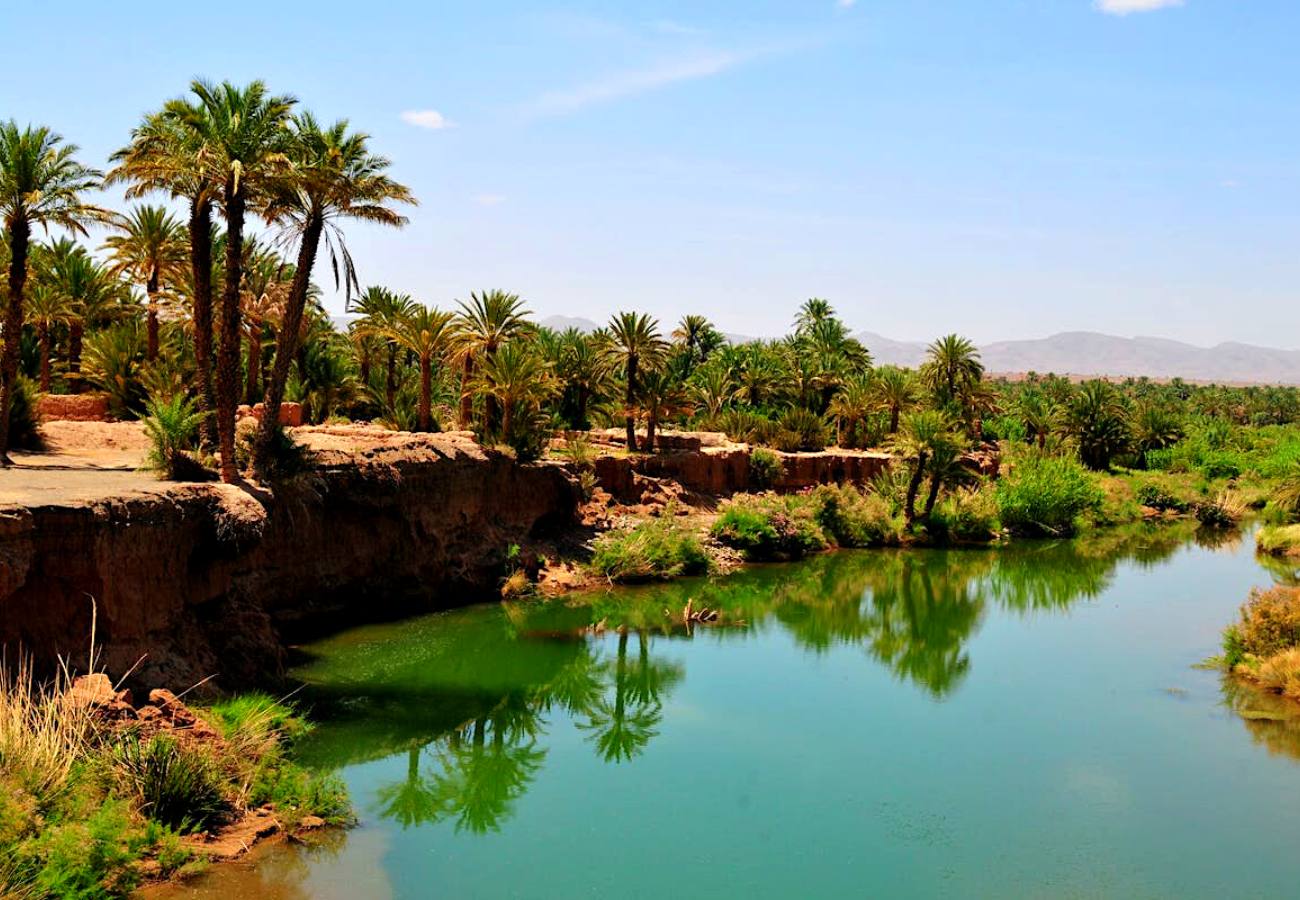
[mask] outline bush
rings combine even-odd
[[[750,561],[800,558],[808,553],[826,549],[828,542],[817,520],[818,506],[809,495],[783,496],[769,495],[737,495],[725,505],[711,532],[714,538],[725,545],[741,551]]]
[[[143,740],[131,734],[112,747],[110,754],[113,775],[118,786],[134,797],[141,813],[183,833],[205,830],[228,812],[229,806],[223,794],[221,776],[215,761],[208,751],[183,744],[170,736],[159,735]]]
[[[964,488],[948,496],[933,509],[925,524],[928,532],[933,539],[965,543],[987,543],[998,538],[1001,527],[999,518],[997,498],[993,490],[976,488]]]
[[[901,519],[895,515],[886,499],[875,493],[865,493],[850,486],[838,485],[822,485],[813,491],[812,497],[817,506],[817,521],[825,536],[841,547],[856,548],[898,544],[903,530]]]
[[[166,399],[150,399],[146,405],[147,416],[143,421],[146,434],[151,442],[151,447],[147,457],[147,467],[159,472],[167,479],[177,480],[191,468],[193,461],[188,455],[195,445],[195,441],[203,416],[192,401],[182,394],[175,394]]]
[[[1195,511],[1198,520],[1207,527],[1228,528],[1237,525],[1246,512],[1246,505],[1240,495],[1231,491],[1222,491],[1213,498],[1197,505]]]
[[[679,575],[702,574],[709,570],[711,561],[699,538],[691,531],[677,524],[669,513],[628,530],[607,533],[599,537],[594,544],[591,568],[613,582],[625,583],[669,579]]]
[[[1277,556],[1293,556],[1300,555],[1300,525],[1269,525],[1260,529],[1257,538],[1257,548],[1260,552]]]
[[[771,488],[782,476],[784,469],[784,464],[779,454],[767,448],[754,448],[749,455],[749,479],[752,485],[761,489]]]
[[[9,418],[9,439],[11,449],[34,450],[43,449],[44,444],[39,429],[39,422],[37,414],[37,392],[35,384],[25,376],[19,375],[16,380],[11,402]]]
[[[1152,482],[1146,482],[1138,486],[1135,492],[1135,500],[1142,505],[1156,510],[1183,513],[1188,511],[1190,504],[1186,501],[1176,496],[1162,485]]]
[[[999,516],[1003,525],[1015,534],[1030,536],[1065,536],[1077,531],[1084,516],[1099,511],[1104,500],[1104,494],[1093,476],[1078,462],[1073,459],[1029,452],[1019,460],[1009,473],[998,481],[996,495]]]
[[[1225,632],[1224,639],[1225,661],[1232,665],[1240,662],[1248,656],[1265,657],[1300,646],[1300,587],[1275,586],[1265,590],[1255,589],[1241,609],[1239,621]]]
[[[822,417],[808,410],[797,407],[787,411],[778,421],[778,430],[773,440],[774,447],[787,452],[824,450],[828,439],[826,424]]]

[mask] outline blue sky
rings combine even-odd
[[[903,339],[926,339],[954,329],[983,342],[1077,329],[1165,336],[1205,344],[1227,340],[1300,347],[1300,74],[1300,5],[1291,0],[756,0],[727,3],[303,3],[109,4],[65,0],[53,8],[30,3],[4,12],[7,74],[0,84],[0,117],[48,124],[82,147],[84,160],[101,166],[143,113],[184,90],[191,77],[262,79],[327,118],[346,117],[368,134],[422,201],[405,230],[349,229],[363,282],[388,284],[441,306],[482,287],[521,293],[535,312],[605,319],[614,308],[646,308],[666,322],[703,311],[729,332],[780,334],[804,297],[827,296],[852,326]]]

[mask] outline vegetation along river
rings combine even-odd
[[[354,630],[309,647],[298,673],[319,726],[303,750],[308,763],[340,770],[352,793],[361,824],[308,845],[271,847],[179,890],[183,896],[259,897],[862,896],[1140,896],[1147,897],[1292,896],[1300,873],[1293,837],[1300,832],[1300,727],[1286,702],[1235,685],[1195,664],[1217,652],[1220,630],[1252,587],[1288,577],[1257,562],[1250,537],[1209,538],[1184,527],[1163,527],[997,549],[839,552],[796,564],[752,568],[729,578],[614,591],[565,602],[482,606]],[[687,599],[720,614],[715,624],[681,625]]]

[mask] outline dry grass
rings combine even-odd
[[[66,693],[71,683],[66,671],[61,671],[52,682],[42,683],[35,678],[28,659],[24,658],[13,668],[0,663],[0,768],[10,777],[18,779],[26,790],[42,800],[54,796],[66,786],[74,766],[85,756],[93,730],[88,708],[71,700]]]
[[[1292,648],[1262,659],[1256,668],[1249,670],[1249,674],[1261,687],[1295,699],[1300,699],[1300,648]]]

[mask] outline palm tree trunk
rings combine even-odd
[[[146,354],[146,361],[154,361],[158,356],[159,333],[159,327],[157,311],[157,295],[159,288],[159,279],[157,269],[153,268],[146,285],[147,303],[146,328],[147,335]]]
[[[390,342],[388,346],[387,366],[385,388],[386,405],[390,411],[395,407],[396,384],[396,368],[397,348],[396,344]]]
[[[643,448],[646,452],[654,452],[657,423],[657,416],[652,408],[647,415],[647,426],[646,439]]]
[[[459,415],[459,425],[461,429],[468,429],[471,423],[473,411],[473,398],[470,392],[470,384],[473,373],[473,358],[467,353],[464,360],[461,384],[461,393]]]
[[[503,413],[501,432],[502,440],[509,442],[513,424],[514,402],[502,403]]]
[[[420,396],[418,409],[420,430],[424,432],[431,432],[431,398],[432,364],[431,357],[423,355],[420,358]]]
[[[275,360],[266,389],[254,463],[257,471],[264,472],[269,461],[269,454],[274,436],[279,427],[279,416],[290,368],[297,355],[300,334],[315,260],[323,227],[323,220],[319,214],[312,213],[304,230],[284,315],[277,335]]]
[[[360,348],[359,363],[359,378],[363,388],[369,386],[371,370],[371,359],[369,346],[363,342]]]
[[[69,328],[68,371],[69,392],[79,393],[81,389],[80,376],[80,368],[85,324],[83,320],[78,319],[71,322]]]
[[[25,215],[14,216],[9,228],[10,260],[8,279],[8,304],[5,310],[3,348],[0,352],[0,465],[9,466],[9,421],[19,364],[21,331],[23,326],[23,307],[30,234],[30,227]]]
[[[47,394],[51,387],[51,359],[52,351],[51,330],[48,323],[42,325],[39,329],[41,361],[40,376],[40,391]]]
[[[248,359],[246,374],[245,397],[244,402],[250,406],[256,405],[261,371],[261,324],[249,328],[247,336],[247,355]]]
[[[890,408],[890,414],[889,433],[893,434],[897,432],[899,425],[899,421],[901,409],[900,405],[892,405]]]
[[[910,526],[915,521],[915,503],[922,479],[927,459],[927,453],[923,451],[917,457],[915,468],[910,479],[906,495],[904,512],[906,525]]]
[[[626,445],[629,452],[635,452],[637,448],[634,413],[636,390],[637,360],[633,357],[628,359],[627,368],[627,386],[625,400]]]
[[[241,345],[240,293],[242,278],[242,263],[245,196],[236,186],[232,175],[227,181],[224,196],[224,207],[227,223],[225,269],[225,281],[222,294],[216,374],[216,402],[218,442],[221,459],[221,478],[224,483],[236,483],[239,474],[235,454],[235,414],[238,398],[237,382]],[[264,422],[271,418],[264,412]]]
[[[200,440],[204,449],[211,450],[216,447],[216,425],[214,417],[215,404],[212,383],[212,268],[211,203],[204,199],[191,201],[188,229],[193,290],[193,314],[198,410],[204,414],[200,424]]]
[[[931,474],[928,493],[924,509],[923,515],[928,518],[932,512],[937,500],[941,485],[940,473],[934,470]]]

